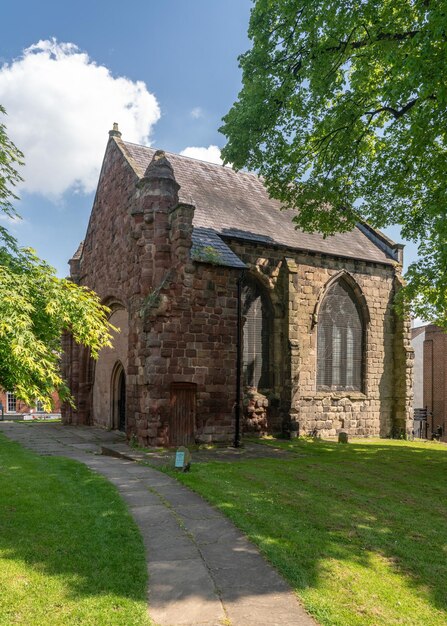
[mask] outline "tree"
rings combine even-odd
[[[408,284],[404,292],[414,314],[447,327],[447,133],[447,83],[445,77],[447,62],[447,0],[255,0],[248,29],[253,47],[239,58],[243,74],[243,87],[235,104],[225,117],[221,130],[229,141],[223,150],[224,162],[258,171],[264,178],[269,192],[287,207],[299,207],[295,222],[300,228],[325,234],[349,230],[362,219],[379,228],[399,223],[403,237],[418,244],[420,260],[410,266],[406,276]]]
[[[31,406],[39,399],[48,411],[51,407],[51,395],[56,390],[62,400],[71,400],[69,391],[60,373],[61,334],[66,330],[72,333],[76,341],[90,347],[92,356],[97,357],[100,349],[110,343],[108,309],[100,304],[98,297],[92,292],[65,279],[56,278],[54,269],[38,258],[31,249],[20,249],[15,239],[4,226],[0,224],[0,386],[10,390],[14,389],[17,396]],[[7,135],[5,125],[0,123],[0,212],[11,218],[18,217],[12,202],[18,199],[13,190],[21,178],[16,168],[23,160],[23,156]],[[0,105],[0,113],[6,113]]]

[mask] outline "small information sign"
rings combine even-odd
[[[175,456],[174,468],[179,469],[184,472],[189,471],[191,462],[191,455],[189,451],[186,447],[182,446],[177,449]]]
[[[175,467],[178,468],[183,468],[184,466],[185,455],[184,451],[179,451],[179,449],[176,453],[175,458]]]

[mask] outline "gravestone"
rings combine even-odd
[[[348,433],[347,433],[343,431],[338,433],[338,442],[341,443],[347,444],[348,442]]]

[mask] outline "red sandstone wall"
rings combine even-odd
[[[120,303],[127,311],[131,297],[139,291],[138,276],[138,254],[131,236],[130,222],[133,197],[138,178],[122,156],[112,138],[107,147],[96,195],[83,248],[82,259],[70,262],[72,280],[92,288],[106,304]],[[80,424],[107,423],[110,417],[101,415],[95,420],[92,409],[92,389],[94,374],[94,367],[89,356],[88,350],[75,344],[67,333],[63,338],[63,352],[62,369],[65,377],[69,384],[76,405],[75,409],[66,404],[62,407],[63,422],[67,423]]]
[[[169,389],[172,382],[189,382],[197,384],[197,438],[203,441],[231,440],[233,425],[233,406],[235,398],[236,344],[236,285],[237,273],[230,269],[190,263],[163,295],[166,299],[166,307],[162,314],[158,311],[147,311],[145,318],[145,328],[147,340],[144,371],[147,382],[147,399],[153,417],[150,421],[147,436],[151,438],[155,436],[155,429],[163,430],[163,426],[169,423]]]
[[[178,204],[177,185],[162,162],[136,186],[137,178],[112,139],[108,146],[80,263],[72,263],[72,275],[81,283],[95,290],[106,303],[118,304],[128,312],[128,332],[126,407],[128,436],[135,435],[141,445],[167,445],[170,441],[171,384],[175,382],[189,382],[197,385],[197,411],[195,437],[199,441],[228,440],[232,437],[235,392],[236,338],[236,283],[239,273],[233,269],[197,263],[190,261],[193,206]],[[112,427],[112,415],[97,414],[98,401],[92,406],[96,383],[88,377],[89,360],[84,350],[66,338],[65,366],[77,406],[76,412],[65,407],[64,421],[74,423],[89,423]]]

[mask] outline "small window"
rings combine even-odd
[[[44,411],[43,403],[39,400],[36,400],[35,410],[39,413],[43,413]]]
[[[364,337],[364,326],[360,309],[351,287],[342,280],[331,287],[325,296],[321,306],[318,319],[317,366],[317,390],[352,390],[361,391],[363,387]]]
[[[17,408],[17,401],[16,396],[14,392],[7,392],[6,394],[7,406],[7,412],[10,413],[15,413]]]

